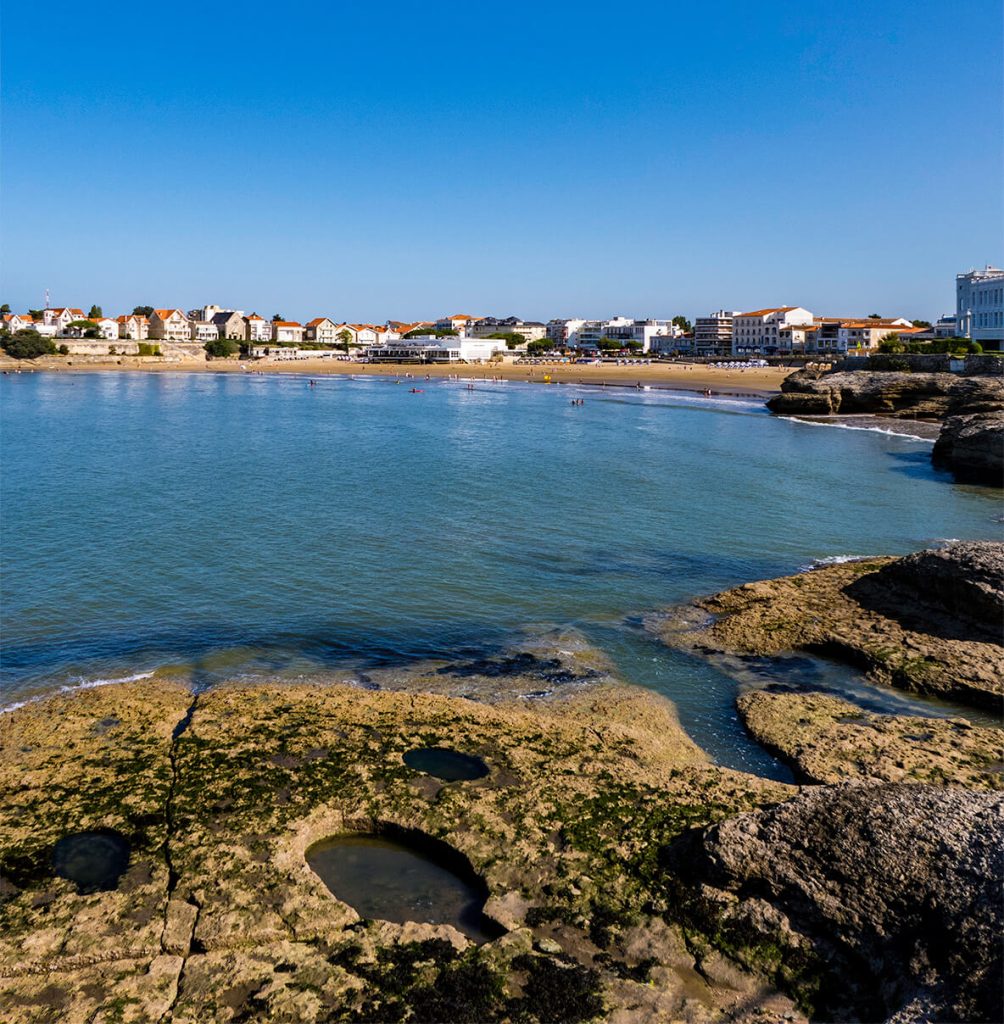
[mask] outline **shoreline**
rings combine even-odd
[[[19,369],[23,372],[106,372],[284,374],[314,377],[364,376],[373,378],[442,379],[456,375],[465,380],[501,380],[540,384],[560,384],[601,387],[650,388],[703,394],[708,389],[728,397],[766,398],[779,393],[782,380],[794,371],[786,367],[756,367],[745,370],[719,369],[703,364],[672,363],[641,366],[602,366],[565,364],[481,366],[462,364],[446,365],[343,363],[330,360],[270,361],[153,362],[139,357],[121,357],[109,362],[80,363],[74,360],[39,359],[26,366],[14,360],[0,359],[0,369],[8,372]]]

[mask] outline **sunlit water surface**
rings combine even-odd
[[[746,738],[734,712],[736,679],[719,668],[661,647],[637,627],[643,614],[750,579],[775,576],[832,556],[904,552],[951,538],[1001,538],[1000,507],[994,491],[955,485],[929,466],[929,442],[864,430],[831,429],[769,416],[758,403],[634,389],[423,381],[421,395],[384,378],[322,378],[314,388],[298,375],[37,374],[0,377],[3,642],[0,706],[57,688],[169,670],[200,685],[233,678],[306,679],[354,666],[406,664],[417,658],[485,653],[536,627],[575,626],[607,652],[628,679],[672,697],[690,734],[722,763],[773,773],[777,765]]]

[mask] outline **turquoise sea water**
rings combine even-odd
[[[358,664],[386,664],[491,650],[529,628],[574,625],[608,652],[628,678],[672,696],[688,729],[714,756],[740,767],[753,757],[732,710],[736,682],[710,666],[664,649],[636,628],[640,617],[654,609],[743,581],[785,573],[826,557],[909,551],[947,538],[1001,538],[999,498],[991,491],[955,485],[929,467],[929,443],[874,432],[826,428],[770,417],[756,401],[724,401],[667,392],[509,384],[421,381],[421,395],[383,378],[321,379],[315,388],[298,375],[35,374],[0,377],[0,515],[3,600],[1,706],[57,687],[142,674],[171,665],[198,684],[239,677],[298,678]]]

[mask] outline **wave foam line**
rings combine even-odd
[[[833,429],[840,429],[878,433],[904,439],[922,442],[933,445],[934,439],[880,427],[868,426],[856,426],[851,424],[802,419],[794,416],[780,416],[779,419],[815,427],[821,427]]]
[[[40,694],[0,707],[0,714],[12,712],[42,700],[54,693],[70,693],[104,686],[139,681],[154,676],[154,671],[147,671],[126,676],[107,679],[102,678],[82,681],[77,683],[64,685],[55,690]]]

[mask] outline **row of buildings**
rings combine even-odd
[[[432,321],[388,321],[384,324],[347,323],[322,316],[303,323],[210,305],[186,312],[174,307],[112,317],[87,317],[79,307],[48,308],[36,315],[4,314],[4,327],[12,332],[30,328],[48,336],[69,339],[87,336],[111,343],[117,341],[202,345],[221,338],[244,342],[254,355],[273,355],[273,349],[322,348],[363,351],[375,358],[413,357],[422,347],[437,359],[444,351],[463,359],[480,360],[506,348],[513,335],[521,336],[518,348],[547,339],[556,349],[573,349],[587,353],[597,351],[605,338],[621,343],[623,348],[645,353],[678,353],[704,357],[750,357],[811,355],[829,358],[877,349],[881,339],[892,333],[918,341],[957,336],[980,342],[985,348],[1000,349],[1004,340],[1004,270],[991,266],[956,276],[956,311],[929,327],[916,325],[906,317],[818,316],[804,307],[783,305],[748,311],[722,309],[697,319],[691,332],[670,320],[616,316],[608,319],[560,318],[546,322],[457,314]]]

